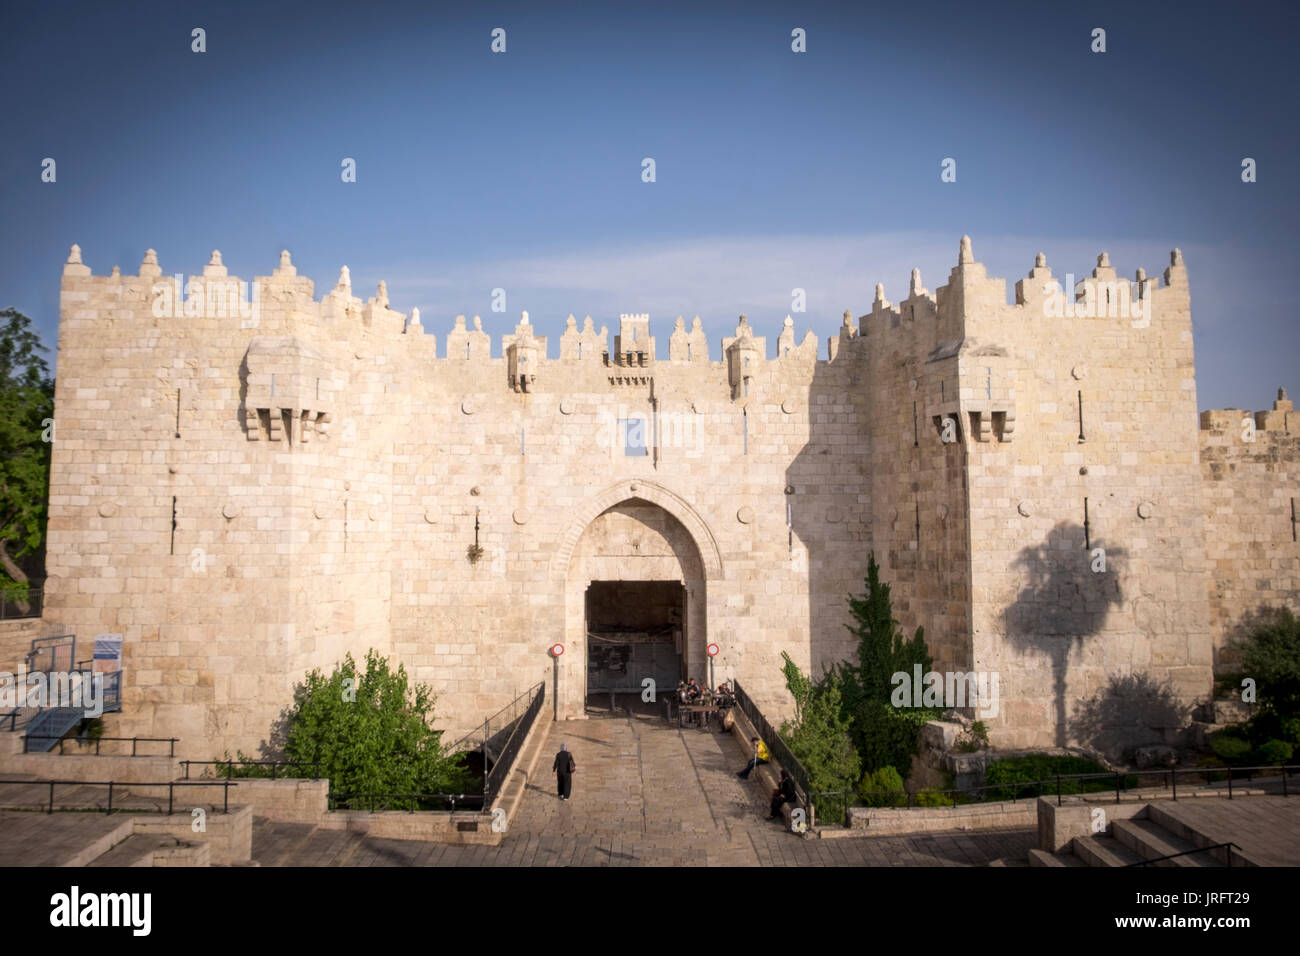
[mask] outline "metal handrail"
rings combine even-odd
[[[537,692],[539,688],[544,688],[545,682],[538,682],[519,695],[509,703],[483,721],[481,725],[472,730],[443,751],[448,757],[455,754],[468,743],[475,742],[482,734],[486,745],[494,734],[491,729],[492,724],[508,712],[512,713],[510,719],[503,722],[500,727],[507,726],[517,718],[515,711],[521,701],[529,698]],[[499,728],[496,733],[500,732]]]
[[[812,792],[809,775],[777,731],[766,719],[744,690],[738,681],[732,681],[735,702],[753,725],[756,733],[766,745],[780,767],[788,771],[799,789],[811,802]]]
[[[208,761],[184,760],[180,762],[184,770],[184,779],[190,779],[189,769],[191,765],[223,767],[228,768],[227,780],[234,776],[234,765],[238,763],[241,767],[250,766],[271,766],[271,779],[278,779],[276,773],[277,767],[312,767],[316,775],[312,779],[322,779],[319,772],[322,762],[318,761],[265,761],[236,759],[234,760]],[[303,779],[290,777],[288,779]]]
[[[218,786],[223,788],[223,813],[229,813],[229,788],[237,785],[228,781],[197,782],[173,781],[158,783],[114,781],[46,780],[0,780],[0,785],[23,786],[49,786],[48,813],[54,813],[54,788],[58,785],[81,786],[105,786],[109,788],[106,813],[110,814],[114,811],[112,806],[114,787],[129,789],[168,787],[168,816],[174,812],[174,791],[176,787],[207,787]],[[145,813],[154,812],[136,808],[118,812]]]
[[[495,799],[507,774],[510,770],[522,744],[541,710],[545,697],[545,682],[540,682],[529,691],[533,697],[524,713],[516,722],[510,736],[500,750],[497,757],[490,769],[485,766],[484,785],[484,801],[485,805]]]
[[[168,757],[174,757],[175,745],[181,738],[115,737],[93,737],[95,744],[95,756],[100,756],[100,741],[121,742],[132,742],[132,748],[131,757],[159,757],[164,755],[158,754],[150,754],[140,755],[137,751],[137,743],[169,743],[169,750]],[[30,739],[41,740],[58,740],[60,755],[64,755],[64,743],[69,739],[67,734],[59,735],[24,734],[22,738],[23,742],[23,752],[28,753],[26,741]],[[74,737],[74,741],[89,743],[89,739]],[[113,754],[112,756],[127,756],[123,754]]]
[[[1126,867],[1139,867],[1151,865],[1168,860],[1194,854],[1216,850],[1226,847],[1230,848],[1226,856],[1226,866],[1230,868],[1232,864],[1232,856],[1231,849],[1241,850],[1240,846],[1231,842],[1226,842],[1177,853],[1171,854],[1148,860],[1144,860],[1126,865]]]

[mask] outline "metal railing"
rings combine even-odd
[[[138,743],[165,743],[169,745],[168,757],[174,757],[175,745],[180,738],[116,737],[105,737],[87,738],[34,734],[23,736],[23,752],[28,753],[27,740],[58,740],[60,756],[64,754],[64,745],[69,741],[85,746],[93,741],[95,745],[95,756],[101,756],[100,742],[128,742],[132,744],[130,757],[160,757],[164,754],[138,754]],[[112,754],[109,756],[128,756],[125,754]]]
[[[198,787],[221,787],[223,791],[222,813],[229,813],[229,789],[239,785],[228,781],[212,782],[197,782],[171,781],[163,783],[144,783],[117,781],[37,780],[0,780],[0,786],[35,786],[48,787],[47,813],[54,813],[55,786],[92,787],[108,787],[108,801],[104,812],[111,814],[114,810],[113,799],[115,790],[129,792],[140,789],[166,787],[168,791],[168,807],[167,812],[170,816],[174,811],[175,788]],[[142,813],[155,812],[142,808],[119,808],[117,812]],[[96,810],[101,808],[64,808],[71,809]]]
[[[542,708],[545,698],[545,682],[540,682],[528,691],[532,697],[526,709],[515,723],[508,738],[501,746],[489,768],[485,763],[484,806],[490,804],[499,794],[503,785],[528,734]],[[485,751],[485,759],[489,755]]]
[[[1241,847],[1231,842],[1225,842],[1178,853],[1166,855],[1148,860],[1144,860],[1126,865],[1126,867],[1142,867],[1156,864],[1164,861],[1194,854],[1213,851],[1224,848],[1229,848],[1225,858],[1225,866],[1230,868],[1232,864],[1232,849],[1241,851]]]
[[[776,729],[772,727],[743,689],[738,681],[733,681],[734,695],[737,704],[753,726],[756,733],[767,746],[770,753],[782,769],[786,770],[794,780],[797,787],[812,801],[812,792],[808,773],[794,755]]]
[[[0,591],[0,619],[38,618],[42,616],[44,587],[30,587],[24,593],[8,592]]]
[[[508,704],[484,720],[482,724],[466,734],[444,751],[447,756],[466,750],[474,749],[491,743],[496,737],[500,736],[531,706],[532,698],[540,689],[544,689],[544,682],[539,682],[520,694]]]
[[[1279,764],[1241,767],[1216,767],[1068,774],[1027,782],[1007,782],[960,789],[927,790],[917,793],[901,791],[860,791],[849,788],[836,791],[820,791],[809,794],[811,806],[810,820],[815,823],[815,807],[819,800],[838,809],[843,805],[846,821],[848,809],[856,806],[908,809],[966,805],[990,801],[989,792],[997,792],[990,800],[1015,802],[1021,799],[1034,799],[1054,793],[1059,807],[1065,795],[1082,795],[1114,791],[1116,804],[1120,802],[1123,794],[1143,787],[1140,778],[1156,778],[1174,801],[1178,799],[1178,779],[1180,775],[1205,776],[1207,787],[1226,778],[1228,799],[1234,799],[1233,780],[1235,775],[1245,774],[1248,781],[1260,773],[1280,774],[1283,797],[1289,797],[1288,775],[1300,770],[1300,764]],[[1086,781],[1113,781],[1113,785],[1085,789]]]
[[[329,811],[344,810],[364,810],[369,812],[399,810],[413,813],[418,811],[445,810],[456,811],[458,802],[471,805],[461,809],[483,809],[486,805],[485,794],[374,793],[337,793],[331,792],[328,797],[328,807]],[[436,801],[450,805],[439,808],[421,805]],[[403,804],[394,808],[393,803]]]
[[[294,778],[293,774],[284,774],[277,776],[278,768],[285,767],[312,768],[314,776],[308,779],[321,779],[320,774],[321,762],[289,761],[269,761],[234,759],[235,760],[208,761],[184,760],[180,762],[184,770],[184,779],[190,779],[190,766],[211,766],[215,768],[224,768],[224,775],[228,780],[236,776],[236,763],[241,768],[253,768],[270,767],[269,779]],[[256,770],[242,776],[259,779],[262,775]]]

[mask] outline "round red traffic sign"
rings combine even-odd
[[[564,652],[564,646],[560,643],[555,643],[550,649],[550,651],[554,657],[560,657]]]
[[[720,649],[716,643],[710,643],[706,649],[708,656],[713,657],[719,653]]]

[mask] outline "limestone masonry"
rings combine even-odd
[[[999,674],[998,715],[987,720],[995,746],[1041,746],[1080,740],[1080,710],[1128,677],[1167,682],[1186,712],[1210,698],[1215,655],[1246,616],[1264,605],[1298,605],[1300,560],[1295,511],[1300,492],[1300,420],[1283,394],[1266,412],[1198,411],[1187,271],[1176,249],[1161,279],[1119,280],[1105,255],[1077,290],[1062,290],[1041,255],[1008,306],[1004,280],[987,277],[965,237],[947,284],[930,294],[914,271],[908,297],[845,319],[825,354],[787,318],[772,349],[744,319],[711,355],[698,319],[656,339],[647,315],[622,315],[615,333],[570,317],[556,348],[523,317],[496,357],[478,319],[459,318],[441,341],[378,294],[365,301],[353,295],[347,270],[320,301],[284,252],[275,271],[240,288],[215,253],[200,277],[165,277],[151,249],[136,275],[93,276],[75,246],[63,272],[44,633],[124,634],[124,711],[113,732],[180,738],[189,757],[256,751],[306,671],[378,648],[436,689],[440,719],[457,736],[556,670],[560,716],[581,716],[587,692],[707,676],[706,646],[717,643],[715,681],[735,676],[770,716],[790,712],[780,669],[782,650],[813,671],[853,653],[846,598],[861,591],[869,552],[874,550],[904,629],[923,626],[938,669]]]

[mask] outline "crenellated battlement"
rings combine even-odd
[[[1271,409],[1252,412],[1244,409],[1219,409],[1203,411],[1200,416],[1200,427],[1202,431],[1219,433],[1242,432],[1252,436],[1260,432],[1268,432],[1277,435],[1300,437],[1300,418],[1294,409],[1293,402],[1289,399],[1285,388],[1279,387]]]
[[[868,312],[844,311],[825,348],[789,314],[773,332],[743,316],[712,344],[698,315],[655,329],[648,313],[623,313],[606,325],[568,315],[554,356],[527,311],[495,342],[480,316],[455,316],[440,342],[417,310],[397,311],[382,280],[370,295],[354,287],[348,267],[317,291],[284,250],[272,275],[240,280],[215,251],[198,275],[166,274],[151,249],[134,275],[94,276],[74,245],[63,272],[51,474],[47,607],[71,628],[125,635],[129,733],[182,735],[215,751],[254,747],[283,705],[266,692],[368,647],[398,654],[417,679],[434,681],[462,731],[556,669],[549,647],[565,642],[563,714],[582,713],[590,583],[684,582],[680,667],[700,674],[710,641],[723,648],[716,662],[766,701],[784,700],[779,651],[814,669],[850,655],[842,599],[861,585],[866,554],[875,553],[906,628],[923,626],[938,667],[1001,673],[1007,706],[989,732],[1008,747],[1071,743],[1065,699],[1106,699],[1111,681],[1146,660],[1189,706],[1210,689],[1212,656],[1243,609],[1300,595],[1300,424],[1284,391],[1269,411],[1198,410],[1187,273],[1177,249],[1162,277],[1121,279],[1104,251],[1083,279],[1055,275],[1040,252],[1007,301],[1007,280],[989,276],[964,236],[946,283],[931,292],[916,269],[898,302],[878,283]]]

